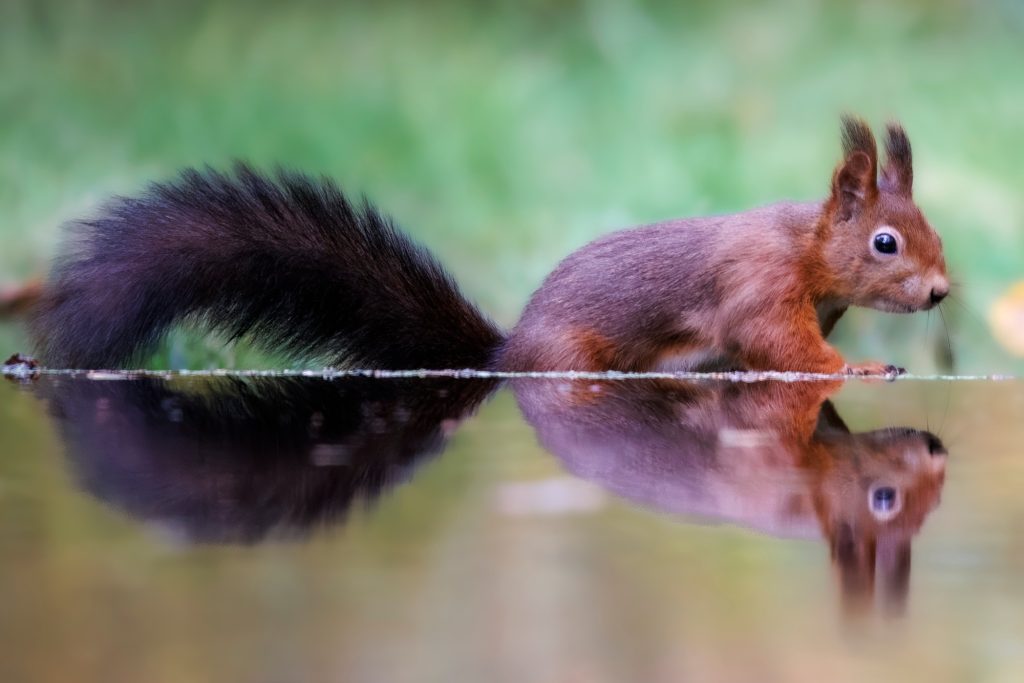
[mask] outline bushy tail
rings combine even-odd
[[[115,198],[98,218],[74,222],[31,322],[43,361],[51,367],[118,367],[151,351],[171,325],[183,321],[203,324],[232,338],[248,337],[261,347],[338,366],[406,369],[487,367],[502,338],[502,332],[461,295],[451,277],[431,255],[402,234],[368,202],[354,207],[331,181],[280,170],[273,178],[239,164],[231,175],[208,170],[185,170],[176,181],[153,185],[139,198]]]

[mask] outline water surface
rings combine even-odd
[[[1024,390],[1019,382],[762,383],[518,380],[510,384],[461,379],[145,378],[118,382],[45,376],[29,383],[0,383],[0,679],[14,681],[380,681],[865,680],[868,676],[920,680],[1011,680],[1024,670],[1024,541],[1024,470],[1018,458]]]

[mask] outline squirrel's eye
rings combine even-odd
[[[897,250],[897,242],[894,236],[888,233],[883,232],[875,235],[873,243],[875,250],[883,254],[895,254]]]
[[[871,498],[871,505],[873,510],[882,513],[890,512],[895,507],[897,494],[894,488],[885,486],[873,490]]]
[[[872,486],[868,493],[868,501],[870,512],[875,519],[880,522],[886,522],[892,519],[899,514],[902,506],[901,496],[895,487],[885,485]]]

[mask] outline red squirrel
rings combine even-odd
[[[95,218],[74,222],[30,321],[45,364],[73,367],[114,367],[139,359],[177,322],[199,322],[234,339],[246,337],[269,349],[337,366],[403,369],[471,368],[508,371],[631,371],[720,368],[862,374],[897,371],[879,362],[850,365],[824,339],[850,304],[903,313],[930,309],[949,293],[941,242],[912,199],[913,174],[910,141],[897,123],[886,129],[886,161],[879,176],[875,139],[861,119],[842,118],[843,159],[833,172],[829,197],[818,203],[781,203],[733,215],[675,220],[614,232],[568,255],[532,296],[518,324],[507,335],[466,299],[442,266],[369,203],[354,206],[332,182],[282,170],[270,177],[240,163],[231,174],[189,168],[175,181],[151,185],[139,198],[116,198]]]

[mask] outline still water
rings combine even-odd
[[[1020,460],[1024,388],[1020,382],[727,382],[518,380],[503,385],[477,380],[151,378],[115,381],[46,376],[24,383],[0,382],[0,681],[267,681],[713,681],[1019,680],[1024,673],[1024,463]]]

